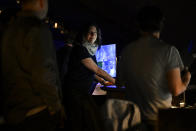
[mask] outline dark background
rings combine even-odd
[[[102,30],[104,43],[111,43],[124,44],[130,40],[134,39],[134,33],[136,29],[134,22],[135,16],[137,12],[142,6],[151,4],[155,4],[160,6],[166,17],[165,28],[162,33],[162,39],[180,48],[186,48],[188,44],[191,40],[195,43],[196,39],[195,35],[196,35],[196,0],[73,0],[65,2],[60,2],[60,0],[56,0],[51,2],[51,9],[49,14],[53,16],[62,16],[67,24],[66,25],[83,23],[90,20],[94,20],[101,25]]]
[[[65,30],[76,30],[83,24],[89,21],[93,21],[97,22],[100,26],[102,30],[103,44],[108,44],[117,43],[117,54],[119,54],[122,48],[128,43],[135,39],[137,35],[137,28],[135,22],[135,17],[137,12],[142,6],[147,5],[158,5],[164,13],[165,17],[166,15],[165,27],[161,35],[161,39],[177,47],[181,54],[184,62],[188,64],[193,60],[190,57],[193,52],[195,52],[196,34],[196,0],[49,0],[49,9],[48,18],[61,24]],[[2,15],[5,10],[12,10],[12,13],[17,12],[15,11],[19,6],[15,0],[0,0],[0,9],[2,9]],[[61,41],[65,38],[56,30],[52,29],[54,36],[54,40]],[[188,52],[188,48],[192,45],[192,49]]]

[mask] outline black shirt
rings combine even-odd
[[[95,55],[93,56],[91,56],[86,48],[80,45],[76,45],[72,50],[68,67],[68,72],[65,81],[66,81],[65,85],[69,85],[69,89],[71,88],[75,90],[75,89],[79,90],[84,91],[87,93],[91,87],[94,79],[94,72],[93,72],[85,67],[81,62],[81,60],[87,58],[92,58],[97,64]]]

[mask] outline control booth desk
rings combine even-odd
[[[115,86],[103,86],[99,84],[96,85],[98,86],[96,86],[94,91],[92,95],[93,95],[93,97],[97,103],[97,104],[101,105],[105,103],[104,102],[108,99],[112,98],[121,99],[125,99],[125,88],[119,88]]]

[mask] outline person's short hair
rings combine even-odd
[[[137,22],[141,30],[145,32],[149,32],[153,33],[154,32],[161,31],[163,27],[164,17],[160,9],[161,8],[159,8],[155,6],[146,6],[142,8],[137,15]]]

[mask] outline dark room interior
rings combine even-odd
[[[135,23],[137,13],[143,6],[150,5],[156,5],[161,9],[165,17],[164,26],[160,38],[169,44],[174,46],[178,49],[183,62],[185,66],[188,66],[191,71],[190,89],[187,90],[184,99],[187,105],[187,109],[185,108],[181,113],[178,109],[169,111],[161,110],[160,114],[161,118],[158,131],[167,130],[192,131],[196,129],[196,126],[191,122],[186,122],[183,120],[194,116],[193,122],[196,115],[195,109],[196,107],[196,59],[196,0],[49,0],[49,8],[47,17],[45,21],[48,25],[52,33],[55,46],[57,50],[70,42],[69,39],[73,39],[77,31],[86,23],[93,21],[98,24],[101,29],[102,35],[102,45],[116,44],[116,56],[118,59],[121,55],[121,51],[130,43],[138,38],[139,31],[136,22]],[[3,33],[3,26],[7,24],[9,20],[17,14],[21,7],[19,0],[0,0],[0,37]],[[108,92],[108,96],[101,96],[99,97],[95,96],[94,98],[100,106],[106,98],[118,98],[123,99],[124,95],[124,89],[110,89],[105,88],[101,89]],[[175,120],[174,125],[166,121],[170,116],[174,117],[170,121]],[[1,123],[4,123],[0,113],[0,131],[1,129]],[[194,109],[191,108],[191,112],[187,111],[188,107],[194,107]],[[177,128],[179,123],[183,125]],[[187,118],[186,114],[191,117]]]

